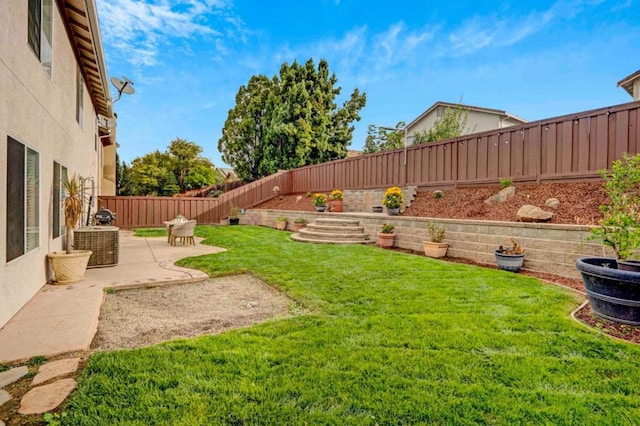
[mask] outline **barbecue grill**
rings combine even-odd
[[[108,209],[102,208],[96,212],[94,216],[97,225],[105,225],[109,226],[113,224],[111,223],[116,220],[116,215]]]

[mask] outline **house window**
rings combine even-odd
[[[39,247],[39,154],[35,151],[10,137],[8,137],[7,150],[7,186],[6,243],[6,258],[8,262]]]
[[[63,207],[63,202],[65,194],[62,183],[67,177],[67,168],[54,161],[53,180],[53,238],[56,238],[64,234],[65,230]]]
[[[79,66],[77,72],[76,97],[76,120],[81,128],[83,125],[83,110],[84,88],[84,81]]]
[[[31,48],[42,64],[48,75],[51,76],[52,62],[52,15],[53,11],[52,4],[52,0],[28,0],[28,43]]]

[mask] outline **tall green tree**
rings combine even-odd
[[[126,162],[120,160],[116,153],[116,195],[120,195],[125,196],[133,195],[133,180],[132,171],[130,167]]]
[[[241,87],[236,98],[236,106],[229,112],[218,147],[223,154],[223,160],[234,167],[237,174],[245,180],[254,180],[282,169],[287,169],[346,157],[354,128],[351,123],[360,119],[359,112],[366,104],[366,96],[356,88],[340,108],[335,101],[342,89],[336,86],[337,80],[335,74],[330,73],[327,61],[321,59],[316,69],[313,59],[309,59],[304,65],[283,63],[279,75],[270,79],[262,75],[252,77],[247,86]]]
[[[218,143],[219,151],[223,154],[222,158],[225,163],[232,165],[237,175],[246,180],[254,180],[260,177],[259,168],[262,156],[265,129],[268,122],[266,115],[267,100],[276,82],[262,75],[252,77],[246,86],[241,86],[236,97],[236,106],[229,113],[222,131],[222,137]]]
[[[371,124],[368,127],[367,136],[363,150],[364,153],[371,153],[402,148],[404,147],[405,139],[404,141],[405,134],[404,129],[405,125],[405,121],[400,121],[395,125],[395,130],[391,130]]]
[[[168,167],[174,174],[181,192],[214,184],[215,182],[214,172],[215,168],[212,162],[208,159],[202,156],[203,149],[195,143],[179,138],[177,138],[170,143],[167,151],[168,161]],[[199,182],[200,186],[194,187],[196,180],[187,181],[187,176],[197,167],[211,170],[211,174],[202,174],[202,178]]]
[[[170,144],[165,152],[155,151],[133,160],[130,170],[131,180],[131,195],[150,195],[169,196],[177,193],[208,186],[217,183],[217,175],[215,171],[215,167],[211,161],[201,155],[203,149],[197,144],[177,137]]]

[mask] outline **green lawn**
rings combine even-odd
[[[569,314],[579,298],[567,290],[512,273],[438,261],[372,247],[300,244],[290,241],[289,233],[256,227],[198,227],[197,234],[207,238],[207,243],[230,248],[223,253],[184,260],[180,264],[201,269],[213,276],[248,271],[279,288],[306,307],[312,313],[213,336],[171,342],[149,348],[92,355],[66,410],[68,424],[206,425],[219,424],[554,424],[640,424],[640,348],[597,334],[570,320]]]

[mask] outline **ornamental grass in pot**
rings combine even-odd
[[[429,237],[429,241],[423,241],[423,249],[426,256],[434,258],[440,258],[445,256],[448,248],[448,243],[443,242],[445,234],[445,227],[437,225],[430,221],[427,225],[427,230]]]
[[[82,212],[83,201],[82,179],[75,174],[62,180],[62,186],[66,194],[63,204],[63,209],[65,221],[66,235],[66,250],[63,252],[56,252],[48,253],[48,257],[55,275],[55,280],[57,284],[70,284],[79,282],[83,280],[88,262],[92,252],[89,250],[73,250],[73,232],[80,220]]]
[[[305,218],[301,217],[295,219],[293,225],[295,231],[297,232],[299,231],[307,225],[307,221]]]
[[[523,265],[525,251],[523,247],[519,245],[515,239],[511,238],[510,240],[511,246],[505,247],[501,245],[495,252],[496,263],[500,269],[512,272],[519,272]]]
[[[276,220],[276,229],[281,230],[285,230],[287,227],[288,219],[285,217],[278,217]]]

